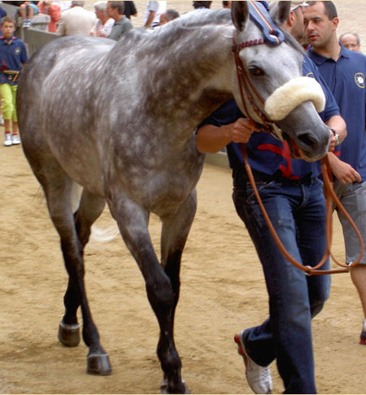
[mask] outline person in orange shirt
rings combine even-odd
[[[48,25],[48,31],[51,32],[56,32],[57,30],[57,23],[60,21],[61,17],[61,9],[58,5],[54,4],[53,4],[52,0],[43,0],[38,3],[39,13],[49,15],[51,19]]]

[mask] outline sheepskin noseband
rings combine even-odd
[[[264,109],[271,121],[279,121],[283,119],[298,106],[304,102],[308,101],[312,101],[317,111],[320,112],[324,110],[325,106],[325,95],[319,83],[314,78],[301,76],[293,79],[289,81],[282,86],[276,89],[266,100]]]

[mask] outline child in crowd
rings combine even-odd
[[[4,120],[5,135],[4,142],[5,146],[17,145],[21,143],[18,133],[18,126],[16,110],[16,96],[19,74],[24,64],[28,59],[27,53],[23,41],[14,36],[15,26],[15,21],[10,17],[6,16],[1,19],[0,26],[1,33],[0,40],[0,95],[3,99],[2,104],[2,109]]]

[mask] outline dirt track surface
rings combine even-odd
[[[158,336],[158,325],[147,301],[142,276],[127,249],[119,238],[106,245],[91,241],[86,250],[86,282],[90,303],[104,346],[109,353],[114,373],[108,377],[96,377],[85,374],[87,349],[83,344],[73,349],[65,349],[57,342],[57,328],[63,313],[63,295],[66,288],[67,277],[63,265],[57,235],[48,217],[42,193],[24,158],[21,147],[4,148],[0,143],[1,170],[0,175],[1,195],[0,218],[0,393],[158,393],[161,376],[160,366],[155,353]],[[181,297],[176,316],[175,338],[183,363],[183,375],[192,393],[251,393],[243,375],[243,366],[232,339],[237,330],[260,323],[267,315],[267,298],[261,269],[247,233],[235,213],[231,200],[231,177],[228,170],[206,165],[198,190],[199,203],[197,214],[184,255],[181,276],[182,284]],[[335,394],[340,393],[355,394],[366,393],[366,347],[358,344],[362,313],[357,294],[347,274],[333,276],[331,297],[322,313],[313,321],[317,384],[319,393]],[[358,31],[366,49],[366,37],[363,29],[366,12],[366,2],[362,0],[348,2],[337,0],[337,5],[341,19],[340,33],[350,30]],[[340,260],[343,256],[343,243],[339,226],[336,221],[334,240],[334,252]],[[168,1],[169,6],[182,12],[191,10],[191,1]],[[150,226],[158,250],[160,223],[153,217]],[[283,392],[283,387],[273,364],[274,392]],[[140,16],[133,25],[140,26],[146,2],[137,2]],[[112,225],[107,211],[98,224],[103,228]],[[220,2],[214,1],[214,7],[218,8]]]
[[[160,366],[155,353],[159,327],[146,299],[143,281],[136,264],[119,238],[105,245],[91,240],[86,250],[86,282],[90,303],[103,343],[111,358],[113,373],[110,377],[96,377],[85,374],[87,349],[83,344],[73,349],[64,348],[57,342],[57,327],[63,313],[63,296],[67,279],[60,252],[57,236],[48,217],[42,193],[25,160],[20,147],[1,148],[2,168],[0,176],[2,193],[0,224],[0,277],[0,393],[158,393],[161,376]],[[198,188],[199,204],[197,214],[184,255],[181,278],[182,282],[181,297],[176,317],[176,341],[183,363],[183,375],[193,393],[251,393],[243,376],[242,362],[236,351],[232,338],[236,331],[261,322],[267,315],[267,299],[261,270],[249,237],[234,212],[231,200],[231,178],[229,170],[206,165]],[[314,342],[318,388],[320,393],[363,393],[366,383],[365,373],[366,347],[357,344],[361,321],[361,310],[356,292],[347,274],[334,276],[331,297],[324,310],[314,321]],[[341,258],[344,250],[337,223],[335,233],[336,254]],[[157,249],[160,224],[154,217],[150,226]],[[107,228],[113,223],[107,211],[98,223],[100,227]],[[284,391],[273,364],[274,392]]]

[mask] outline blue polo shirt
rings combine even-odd
[[[25,46],[22,40],[19,39],[14,36],[6,40],[2,35],[0,38],[0,83],[6,83],[12,85],[16,85],[18,81],[14,82],[9,80],[3,72],[5,70],[9,70],[20,71],[24,64],[28,59],[28,58]]]
[[[346,138],[342,143],[340,147],[340,159],[349,164],[360,173],[363,181],[366,181],[366,131],[365,127],[366,119],[366,56],[360,53],[348,50],[342,46],[340,56],[338,61],[318,55],[310,48],[308,52],[310,57],[316,64],[320,72],[333,94],[339,106],[341,114],[346,121],[348,134]]]
[[[279,176],[291,180],[298,180],[307,176],[317,177],[320,173],[320,167],[318,162],[308,162],[298,159],[292,159],[289,147],[286,142],[282,142],[266,132],[254,132],[246,145],[251,168],[255,171],[268,176]],[[324,122],[335,115],[339,115],[339,109],[333,96],[321,77],[315,65],[309,58],[304,56],[303,73],[304,75],[315,78],[321,85],[324,91],[326,99],[326,106],[324,111],[320,115]],[[217,126],[221,126],[233,123],[239,118],[244,117],[234,100],[230,100],[220,107],[205,120],[200,126],[209,124]],[[241,144],[235,143],[231,143],[227,145],[227,151],[230,167],[238,173],[245,173],[241,148]]]

